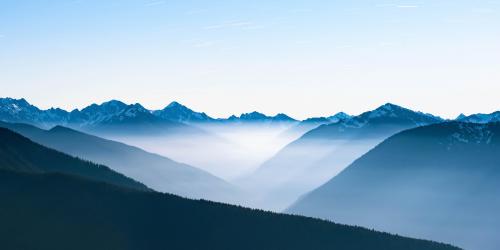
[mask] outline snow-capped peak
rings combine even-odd
[[[186,108],[187,110],[187,107],[183,105],[176,101],[172,101],[166,108]]]
[[[474,123],[480,123],[499,122],[500,120],[500,111],[499,111],[488,114],[480,114],[482,113],[475,114],[468,116],[462,115],[456,118],[457,121],[467,122]]]

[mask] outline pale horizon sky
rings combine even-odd
[[[500,0],[470,1],[466,0],[370,1],[341,1],[299,0],[253,1],[223,0],[219,1],[183,0],[79,0],[31,1],[7,0],[0,2],[0,96],[26,99],[40,108],[59,107],[69,110],[114,99],[129,103],[140,103],[150,109],[160,109],[172,101],[177,101],[197,111],[203,111],[215,118],[255,111],[270,115],[285,113],[297,119],[331,115],[340,111],[357,114],[388,102],[452,119],[461,113],[489,113],[500,110]]]

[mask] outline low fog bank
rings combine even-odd
[[[360,140],[349,141],[347,140],[321,140],[317,139],[305,140],[299,140],[290,144],[273,157],[264,163],[255,171],[244,178],[240,179],[235,183],[253,195],[248,200],[247,206],[281,212],[295,202],[299,197],[320,186],[338,174],[356,159],[371,149],[384,139],[380,139]]]
[[[237,192],[230,193],[218,198],[216,188],[212,195],[202,198],[278,212],[283,211],[303,195],[320,186],[336,175],[357,158],[371,149],[385,138],[346,140],[300,139],[293,141],[300,134],[284,133],[290,126],[265,124],[196,124],[206,133],[188,133],[184,132],[170,133],[155,136],[112,134],[102,135],[107,138],[119,141],[142,148],[147,151],[159,154],[204,170],[231,183],[236,188]],[[157,176],[154,181],[156,183],[163,177]],[[211,190],[208,183],[206,189]],[[134,173],[136,177],[141,173]],[[190,183],[186,183],[187,189]]]
[[[167,157],[180,162],[195,166],[226,180],[231,181],[252,172],[263,162],[274,154],[294,138],[289,137],[279,136],[287,127],[282,125],[238,125],[230,124],[226,125],[220,124],[197,124],[197,126],[208,133],[188,133],[182,132],[151,136],[145,135],[101,134],[106,138],[124,142]]]

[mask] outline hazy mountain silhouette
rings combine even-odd
[[[231,123],[256,124],[260,123],[265,124],[280,125],[299,122],[286,114],[280,113],[274,116],[268,116],[264,114],[259,112],[254,111],[249,113],[244,113],[239,116],[233,115],[226,119],[217,119],[217,121],[225,123]]]
[[[157,110],[152,112],[153,114],[166,120],[181,122],[187,123],[206,122],[216,121],[203,112],[196,112],[183,105],[179,103],[174,101],[168,105],[168,106],[161,110]]]
[[[58,108],[54,109],[42,110],[30,104],[24,99],[0,98],[0,121],[24,123],[40,126],[44,128],[60,125],[92,129],[105,128],[118,125],[127,125],[138,124],[146,127],[159,124],[172,126],[174,125],[204,122],[270,122],[274,123],[287,122],[296,122],[296,120],[284,114],[278,114],[275,116],[267,116],[258,112],[245,113],[239,116],[232,116],[226,119],[215,119],[202,112],[196,112],[185,106],[175,101],[171,103],[162,110],[148,110],[138,103],[129,105],[117,100],[112,100],[98,104],[92,104],[80,110],[76,109],[70,112]]]
[[[340,112],[332,116],[326,117],[315,117],[306,119],[291,127],[284,132],[283,133],[284,136],[288,136],[299,137],[306,133],[307,132],[320,126],[325,124],[336,123],[342,120],[350,119],[352,117],[344,112]]]
[[[42,110],[30,104],[24,99],[0,98],[0,121],[18,122],[25,123],[42,126],[43,127],[50,127],[60,123],[68,121],[68,113],[61,109],[54,109]]]
[[[60,126],[55,127],[49,130],[44,130],[30,125],[20,124],[13,124],[0,122],[0,127],[8,128],[23,135],[40,144],[77,157],[108,166],[113,169],[145,184],[149,187],[157,191],[170,193],[190,198],[200,198],[218,201],[233,202],[241,195],[236,188],[225,181],[202,170],[185,164],[179,163],[165,157],[147,152],[139,148],[127,145],[122,143],[104,139]]]
[[[31,173],[61,173],[70,174],[95,180],[131,188],[142,190],[149,190],[146,186],[138,182],[112,170],[105,166],[96,164],[67,155],[52,149],[47,148],[32,141],[10,130],[4,128],[0,128],[0,169]]]
[[[469,249],[482,250],[497,249],[500,244],[500,218],[498,214],[500,205],[500,123],[479,124],[456,122],[446,122],[404,131],[391,137],[358,159],[338,175],[320,187],[306,195],[290,208],[288,212],[323,218],[333,219],[341,223],[354,224],[385,231],[401,233],[408,236],[448,242]]]
[[[335,139],[351,139],[360,137],[365,138],[371,138],[369,137],[380,138],[381,134],[385,135],[397,132],[409,127],[421,126],[444,121],[443,119],[426,113],[418,112],[389,103],[387,103],[372,111],[365,112],[358,116],[351,117],[350,119],[346,119],[339,122],[320,126],[304,135],[304,138],[311,139],[315,138],[332,140]]]
[[[98,105],[94,104],[83,109],[78,114],[77,119],[73,115],[68,124],[69,126],[97,134],[128,134],[133,135],[166,134],[179,132],[190,133],[202,133],[202,130],[194,128],[182,123],[170,120],[166,120],[154,115],[140,104],[135,104],[127,105],[121,102],[112,100]]]
[[[357,227],[345,226],[303,217],[276,214],[215,203],[185,199],[171,195],[152,192],[142,192],[61,174],[30,174],[0,170],[0,198],[2,202],[0,213],[2,241],[0,243],[3,249],[154,249],[286,249],[330,249],[357,250],[366,249],[401,250],[444,250],[459,249],[448,245],[401,237],[373,231]]]
[[[419,126],[443,121],[441,118],[407,109],[393,104],[385,104],[374,110],[366,112],[360,115],[342,119],[335,123],[324,124],[308,132],[282,149],[274,156],[265,162],[251,175],[242,181],[243,186],[255,189],[257,193],[263,193],[255,198],[255,206],[262,207],[279,211],[286,208],[301,195],[319,186],[331,178],[357,158],[388,137],[402,130]]]
[[[474,114],[467,116],[466,116],[462,114],[455,119],[458,121],[466,122],[479,123],[499,122],[500,122],[500,111],[498,111],[488,114]]]
[[[0,98],[0,121],[9,122],[30,124],[44,128],[50,128],[57,125],[65,126],[101,135],[117,134],[138,135],[152,135],[183,133],[208,133],[200,129],[189,126],[176,120],[165,119],[162,117],[154,115],[152,111],[145,109],[141,104],[132,104],[128,105],[120,101],[113,100],[99,104],[93,104],[86,107],[81,110],[76,109],[70,112],[60,109],[54,109],[42,110],[30,104],[24,99]]]

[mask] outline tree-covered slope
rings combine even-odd
[[[112,170],[105,166],[96,164],[76,158],[38,144],[10,130],[4,128],[0,128],[0,169],[36,173],[51,173],[56,172],[70,174],[126,187],[144,190],[148,189],[146,186],[138,182]]]
[[[277,214],[203,201],[189,200],[172,195],[132,190],[76,177],[59,174],[29,174],[0,170],[0,219],[2,223],[0,227],[0,248],[5,249],[76,249],[121,249],[187,249],[191,250],[206,249],[275,249],[292,249],[381,250],[451,250],[458,249],[451,246],[427,241],[405,238],[356,227],[340,225],[309,218]]]

